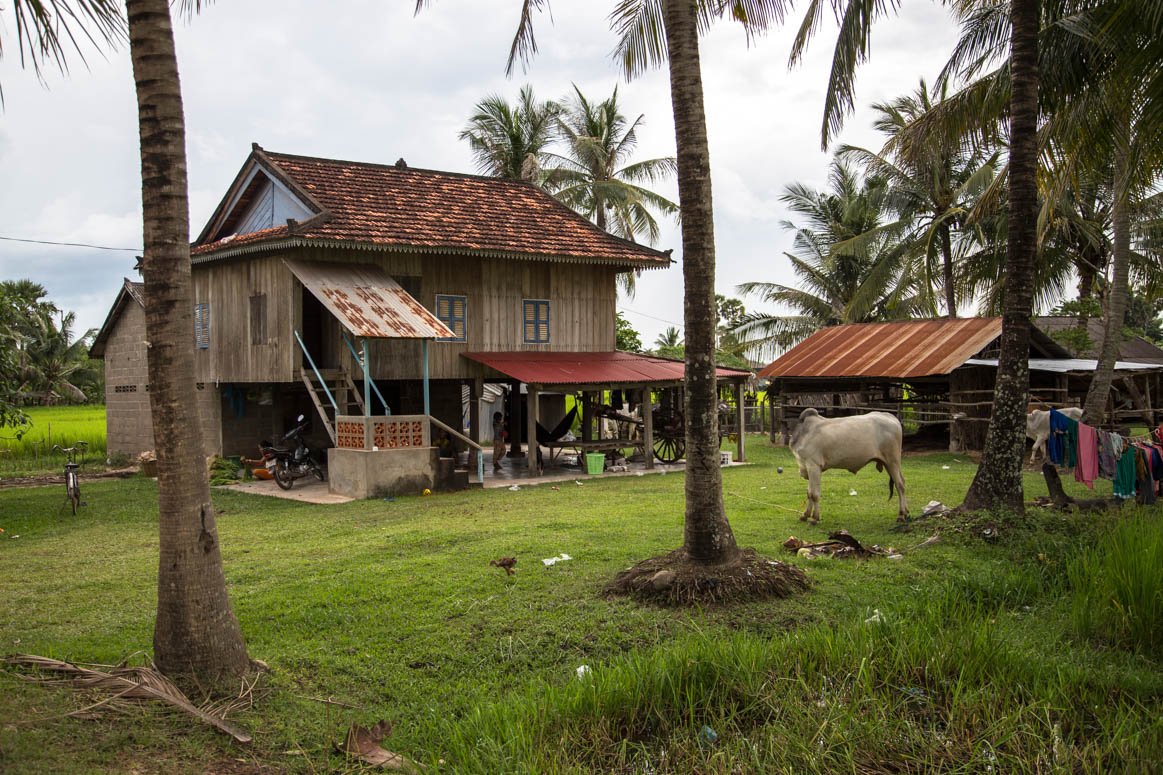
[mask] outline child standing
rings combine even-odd
[[[505,449],[506,433],[502,412],[494,412],[493,417],[493,468],[495,472],[501,470],[501,461],[504,457],[506,453]]]

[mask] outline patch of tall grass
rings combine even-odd
[[[1163,754],[1163,678],[1148,678],[1150,690],[1091,672],[1082,661],[1045,659],[1071,647],[1047,631],[1031,636],[1036,620],[1023,604],[1042,581],[1019,570],[984,585],[954,581],[838,625],[816,624],[771,640],[747,634],[692,635],[664,648],[636,651],[566,683],[538,682],[453,724],[433,721],[431,750],[441,751],[456,772],[908,772],[1062,772],[1137,771]]]
[[[1076,629],[1083,636],[1134,649],[1156,656],[1163,656],[1163,519],[1139,514],[1119,522],[1092,547],[1082,550],[1068,565],[1071,617]]]
[[[26,426],[0,428],[0,450],[9,450],[0,454],[0,466],[7,460],[20,461],[51,458],[50,452],[53,445],[72,446],[79,440],[87,443],[86,455],[103,459],[106,452],[106,418],[104,405],[83,405],[79,406],[34,407],[23,410],[29,421]]]

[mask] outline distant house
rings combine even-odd
[[[1100,318],[1088,318],[1086,330],[1091,347],[1075,348],[1069,339],[1056,336],[1059,332],[1077,328],[1078,322],[1076,318],[1067,316],[1045,316],[1034,318],[1033,322],[1042,331],[1056,340],[1076,358],[1097,358],[1097,351],[1101,347],[1104,335],[1104,321]],[[1136,336],[1123,339],[1119,347],[1118,360],[1129,362],[1163,364],[1163,349],[1143,337]]]
[[[530,413],[522,408],[522,354],[585,354],[590,371],[570,377],[572,385],[616,384],[591,362],[627,355],[615,352],[616,276],[623,271],[667,268],[673,263],[668,254],[608,234],[537,188],[524,182],[413,168],[271,153],[256,145],[192,246],[194,329],[198,389],[208,452],[252,455],[259,439],[279,437],[300,413],[316,417],[311,439],[317,447],[332,447],[333,487],[342,487],[344,461],[365,459],[352,453],[406,448],[427,457],[439,427],[462,431],[466,396],[471,438],[480,442],[491,419],[479,417],[485,382],[509,389],[510,438],[516,455],[538,419],[552,428],[564,414],[564,399],[530,385]],[[118,371],[119,351],[108,342],[135,344],[143,364],[139,301],[125,302],[126,289],[115,302],[94,352],[109,363],[110,438],[131,438],[139,448],[148,432],[136,419],[145,372]],[[673,383],[673,369],[630,355],[644,367],[632,374],[635,389],[657,380]],[[366,495],[376,488],[359,486],[351,491]],[[136,423],[132,435],[121,423]]]

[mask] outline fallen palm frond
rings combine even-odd
[[[153,666],[97,665],[73,663],[35,655],[17,654],[2,660],[8,664],[58,674],[65,677],[20,676],[29,680],[111,692],[112,696],[65,715],[77,717],[93,717],[93,712],[99,708],[122,710],[127,708],[126,700],[156,700],[187,713],[231,736],[240,743],[249,743],[252,739],[251,734],[224,719],[227,713],[251,702],[255,682],[243,683],[238,697],[218,701],[201,709],[196,706],[168,679]]]

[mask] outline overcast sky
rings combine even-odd
[[[540,51],[526,73],[505,79],[504,70],[520,0],[441,0],[415,18],[413,0],[313,1],[219,0],[176,30],[186,116],[192,233],[198,233],[255,143],[273,151],[382,163],[403,157],[413,167],[475,173],[468,147],[456,138],[478,100],[493,92],[514,99],[521,84],[530,83],[540,98],[563,98],[574,82],[589,98],[602,99],[618,85],[620,102],[628,116],[645,115],[639,158],[674,155],[674,138],[666,73],[655,70],[627,84],[609,57],[615,41],[604,16],[615,4],[559,0],[535,24]],[[128,53],[87,54],[88,67],[75,61],[67,77],[50,72],[45,87],[19,65],[9,4],[2,4],[0,28],[8,55],[0,64],[5,105],[0,117],[0,236],[141,248],[140,186],[136,105]],[[724,22],[703,40],[702,59],[712,163],[719,293],[734,295],[737,283],[754,280],[791,282],[785,251],[791,242],[778,223],[788,216],[777,198],[793,180],[823,188],[830,156],[820,150],[819,131],[834,30],[824,26],[801,67],[789,72],[786,59],[799,15],[794,13],[787,27],[748,48],[739,25]],[[859,73],[857,114],[849,118],[841,141],[880,148],[867,105],[907,93],[940,70],[956,37],[955,24],[938,4],[909,0],[899,16],[875,28],[870,62]],[[47,287],[54,302],[78,313],[79,331],[101,324],[124,277],[133,275],[134,253],[32,245],[0,240],[0,279],[31,278]],[[648,346],[665,327],[682,323],[681,265],[641,276],[636,297],[618,302]],[[658,247],[682,255],[678,228],[668,221]],[[674,182],[659,189],[677,201]]]

